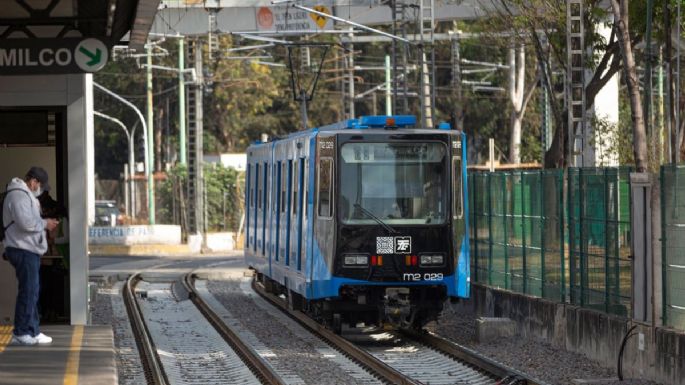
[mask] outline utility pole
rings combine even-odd
[[[186,157],[186,121],[185,82],[184,74],[185,66],[184,62],[185,58],[185,53],[184,38],[180,36],[179,41],[178,66],[179,72],[179,99],[178,103],[179,117],[179,156],[181,165],[186,165],[187,162]]]
[[[455,31],[451,36],[452,48],[451,46],[452,72],[452,89],[454,93],[455,101],[455,107],[453,113],[454,116],[453,129],[464,130],[463,123],[463,98],[461,69],[460,40],[460,31]]]
[[[348,89],[349,95],[347,111],[347,119],[355,119],[355,95],[354,72],[354,45],[349,42],[348,47]],[[351,38],[353,35],[351,32],[350,34]]]
[[[586,126],[585,71],[585,58],[586,50],[584,36],[584,0],[566,0],[567,22],[567,80],[566,89],[568,113],[568,122],[567,165],[579,167],[586,166],[585,159],[585,153],[587,137]]]
[[[197,78],[195,83],[189,88],[188,99],[188,192],[187,198],[189,234],[204,234],[205,229],[204,218],[204,186],[202,164],[203,166],[203,76],[203,63],[202,40],[194,39],[189,42],[187,53],[189,61],[194,66]],[[203,246],[206,240],[203,235]]]
[[[393,111],[392,103],[392,99],[391,66],[391,61],[389,55],[385,55],[385,94],[386,98],[385,107],[386,115],[388,116],[392,115],[392,109]]]
[[[149,40],[147,46],[147,57],[146,80],[147,90],[147,131],[149,145],[147,151],[149,152],[148,156],[149,162],[147,166],[150,168],[148,175],[148,210],[149,224],[154,226],[155,222],[154,182],[154,137],[153,114],[153,101],[152,78],[152,46]]]

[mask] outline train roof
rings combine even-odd
[[[249,147],[273,143],[283,140],[312,135],[320,132],[341,131],[353,129],[361,130],[368,129],[401,129],[424,130],[416,126],[417,120],[415,115],[371,115],[369,116],[364,116],[354,119],[349,119],[328,125],[291,133],[284,137],[279,137],[267,142],[256,141]],[[436,128],[439,130],[451,130],[450,123],[442,122]]]

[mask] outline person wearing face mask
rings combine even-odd
[[[5,229],[4,254],[15,269],[18,282],[18,287],[12,343],[24,345],[47,344],[52,343],[52,338],[40,332],[38,308],[40,278],[39,280],[40,258],[47,250],[45,230],[52,231],[58,224],[58,220],[41,218],[41,207],[37,198],[42,193],[43,189],[49,189],[47,172],[42,167],[32,167],[23,179],[14,177],[7,186],[7,194],[4,200],[3,213],[3,225]]]

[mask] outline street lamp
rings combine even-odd
[[[143,128],[143,132],[145,152],[145,174],[148,179],[147,187],[148,203],[148,216],[150,225],[155,223],[154,202],[153,179],[153,174],[150,169],[152,165],[149,163],[150,144],[147,139],[148,135],[148,128],[144,117],[140,110],[133,104],[124,98],[101,85],[93,81],[94,86],[104,92],[118,100],[135,111],[141,122]]]
[[[131,217],[135,217],[135,186],[133,176],[135,172],[134,138],[136,126],[129,132],[124,123],[118,119],[100,112],[98,111],[94,111],[94,115],[111,121],[117,124],[124,132],[127,138],[129,151],[129,162],[130,178],[128,182],[129,183],[130,199],[128,195],[126,197],[127,214]]]

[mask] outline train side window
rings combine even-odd
[[[269,168],[267,163],[265,162],[263,166],[263,205],[266,210],[267,203],[268,187],[269,186],[267,186],[269,174]]]
[[[282,206],[282,200],[281,196],[282,182],[281,183],[282,177],[282,162],[278,160],[277,165],[277,176],[276,183],[273,184],[277,187],[274,190],[276,202],[276,212],[279,212]]]
[[[292,207],[292,215],[297,215],[299,203],[298,199],[299,187],[298,188],[299,182],[299,175],[296,171],[296,163],[291,160],[290,165],[292,169],[291,173],[292,177],[293,202]]]
[[[308,192],[306,176],[306,159],[303,157],[299,159],[299,164],[301,176],[301,181],[300,186],[302,197],[302,215],[305,219],[307,215],[307,194]]]
[[[287,163],[283,162],[281,167],[282,167],[281,191],[281,213],[285,213],[286,209],[286,204],[287,182]]]
[[[247,197],[245,197],[249,203],[249,207],[254,207],[254,200],[252,196],[253,193],[254,195],[254,185],[252,182],[252,165],[248,163],[247,168]]]
[[[321,217],[332,217],[333,212],[332,201],[332,193],[333,189],[332,185],[333,181],[333,158],[321,158],[319,167],[318,200],[318,215]]]
[[[257,168],[256,177],[257,195],[255,196],[257,203],[257,208],[260,209],[262,208],[262,201],[260,198],[262,195],[262,187],[260,183],[259,184],[261,175],[260,170],[260,166],[258,163]]]
[[[452,161],[453,165],[452,166],[454,178],[453,179],[453,215],[454,219],[463,219],[463,175],[461,157],[459,156],[455,156]]]

